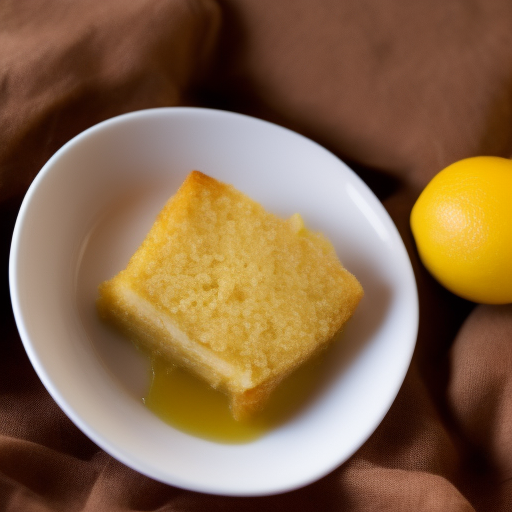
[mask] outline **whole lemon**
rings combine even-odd
[[[459,161],[447,167],[435,176],[420,195],[411,212],[410,223],[420,257],[425,266],[440,283],[455,294],[475,302],[491,304],[500,304],[512,302],[512,160],[496,157],[474,157]]]

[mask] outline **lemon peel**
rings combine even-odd
[[[427,269],[441,284],[454,293],[464,298],[478,303],[501,304],[512,302],[512,161],[506,158],[481,156],[464,159],[449,166],[437,174],[422,192],[412,209],[410,223],[420,258]]]

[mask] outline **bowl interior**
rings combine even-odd
[[[10,267],[11,291],[16,320],[28,355],[45,386],[69,417],[96,443],[128,466],[163,482],[198,491],[234,495],[257,495],[286,491],[306,484],[328,473],[355,452],[378,425],[392,403],[405,376],[415,344],[418,320],[416,287],[409,259],[395,226],[376,197],[345,164],[317,144],[286,129],[245,116],[204,109],[176,108],[143,111],[115,118],[90,129],[68,143],[45,165],[26,195],[14,233]],[[162,206],[193,168],[233,185],[283,218],[300,211],[308,227],[323,232],[332,241],[343,264],[360,279],[366,294],[345,332],[343,339],[329,354],[322,383],[314,399],[287,423],[249,444],[227,445],[206,441],[173,429],[154,416],[141,401],[149,382],[148,362],[125,340],[99,322],[95,309],[98,284],[123,268],[148,231]]]

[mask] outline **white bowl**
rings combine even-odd
[[[272,494],[291,490],[315,481],[346,461],[376,429],[396,397],[409,365],[417,336],[418,304],[415,280],[405,247],[390,217],[372,192],[344,163],[319,145],[287,129],[246,116],[214,110],[190,108],[171,108],[140,111],[114,118],[88,129],[65,145],[49,160],[31,185],[21,208],[13,236],[10,264],[10,286],[15,317],[27,354],[44,385],[69,418],[105,451],[132,468],[159,481],[199,492],[243,496]],[[344,265],[361,280],[366,295],[345,330],[343,341],[329,353],[324,384],[313,401],[287,422],[253,443],[228,445],[203,440],[174,429],[152,414],[140,401],[148,386],[147,363],[130,344],[104,327],[97,319],[94,303],[98,284],[123,268],[148,231],[161,207],[194,168],[233,185],[283,218],[299,211],[310,228],[324,232],[332,241]]]

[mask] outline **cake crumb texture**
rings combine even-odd
[[[121,326],[137,339],[137,333],[144,330],[144,319],[124,305],[122,294],[115,295],[118,289],[128,289],[158,311],[158,315],[174,325],[206,356],[188,355],[179,349],[177,355],[181,362],[210,382],[230,393],[235,404],[247,396],[255,410],[282,378],[322,347],[337,333],[352,314],[363,294],[361,285],[341,264],[332,245],[324,236],[308,231],[298,214],[284,220],[264,210],[262,206],[234,188],[193,170],[174,196],[167,202],[145,240],[130,260],[128,266],[115,277],[100,286],[99,310],[103,316],[128,325]],[[210,354],[232,369],[222,374],[209,359]],[[146,330],[153,336],[164,330],[160,325],[148,325]],[[169,335],[158,347],[173,342],[173,336]],[[197,369],[202,364],[212,366],[210,379],[208,368]],[[143,344],[148,337],[141,332],[139,337]]]

